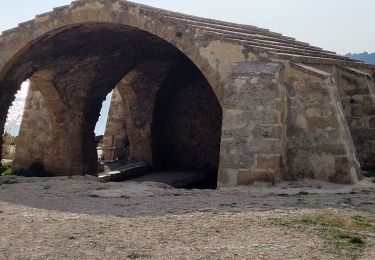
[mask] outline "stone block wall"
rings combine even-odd
[[[353,183],[357,181],[357,176],[359,173],[359,167],[354,146],[341,103],[339,92],[332,75],[321,70],[308,66],[300,64],[291,64],[292,66],[288,71],[286,82],[288,100],[287,123],[287,159],[288,157],[287,169],[284,173],[284,179],[294,179],[309,178],[340,183]]]
[[[242,62],[234,65],[232,72],[225,87],[223,110],[222,135],[218,183],[225,186],[242,185],[247,185],[257,181],[277,182],[280,178],[285,161],[284,141],[285,137],[285,94],[283,86],[283,65],[276,63],[254,62]]]

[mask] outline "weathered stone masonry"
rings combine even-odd
[[[30,85],[25,105],[24,114],[20,131],[19,139],[20,145],[17,149],[17,153],[14,159],[13,163],[15,167],[25,165],[29,165],[35,161],[41,161],[47,165],[48,158],[53,150],[53,140],[52,125],[42,92],[38,89],[38,81],[32,78]]]
[[[255,181],[277,182],[283,179],[311,178],[341,183],[354,183],[361,178],[361,169],[374,168],[375,142],[375,96],[374,83],[375,67],[346,58],[285,36],[252,26],[240,25],[175,13],[121,0],[80,0],[46,13],[3,33],[0,37],[0,129],[3,129],[7,111],[20,84],[28,78],[32,82],[15,161],[15,167],[26,167],[35,160],[41,161],[57,175],[96,174],[97,162],[93,130],[100,113],[100,105],[110,91],[116,87],[104,142],[105,146],[118,145],[115,156],[131,162],[146,161],[153,170],[175,170],[213,172],[218,175],[218,183],[222,186],[251,184]]]
[[[347,67],[341,67],[336,70],[336,75],[339,91],[341,91],[342,103],[349,126],[357,151],[358,158],[364,169],[369,169],[374,168],[375,164],[374,160],[375,152],[374,148],[375,140],[375,109],[373,104],[375,103],[375,88],[373,79],[371,75],[353,68]]]
[[[246,185],[258,180],[270,181],[275,182],[280,180],[283,166],[283,159],[285,156],[283,143],[284,143],[283,127],[285,126],[285,114],[283,110],[284,94],[284,89],[282,85],[283,79],[283,66],[276,63],[250,62],[242,62],[235,65],[232,71],[231,81],[225,87],[225,94],[226,98],[223,105],[223,115],[219,182],[234,185],[238,184]]]
[[[356,173],[359,172],[359,166],[356,160],[355,149],[350,137],[350,134],[341,104],[340,97],[333,78],[331,74],[302,64],[292,64],[287,85],[288,96],[287,127],[287,135],[288,141],[287,146],[288,168],[285,172],[285,176],[292,179],[302,177],[307,177],[335,182],[355,182],[358,177]]]

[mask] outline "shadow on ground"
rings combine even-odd
[[[183,214],[195,212],[257,212],[277,210],[310,209],[330,208],[351,209],[371,212],[375,213],[375,184],[367,179],[354,186],[345,186],[313,181],[286,183],[282,183],[276,186],[268,186],[261,184],[248,187],[224,188],[215,190],[177,189],[165,184],[149,182],[139,183],[132,182],[116,183],[100,183],[93,178],[81,177],[27,178],[13,176],[9,177],[3,176],[0,180],[0,203],[18,204],[30,207],[64,212],[100,215],[107,215],[133,217],[140,216],[160,216],[170,214]]]

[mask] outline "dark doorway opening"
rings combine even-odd
[[[172,69],[160,89],[156,100],[152,130],[153,150],[153,165],[154,171],[161,172],[167,175],[180,175],[183,180],[188,173],[191,178],[185,188],[216,188],[219,161],[222,117],[222,110],[220,105],[208,82],[199,70],[189,60],[185,60]]]

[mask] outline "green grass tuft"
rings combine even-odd
[[[6,176],[8,175],[12,175],[12,171],[13,173],[11,165],[7,165],[5,166],[1,166],[0,173],[0,175]]]

